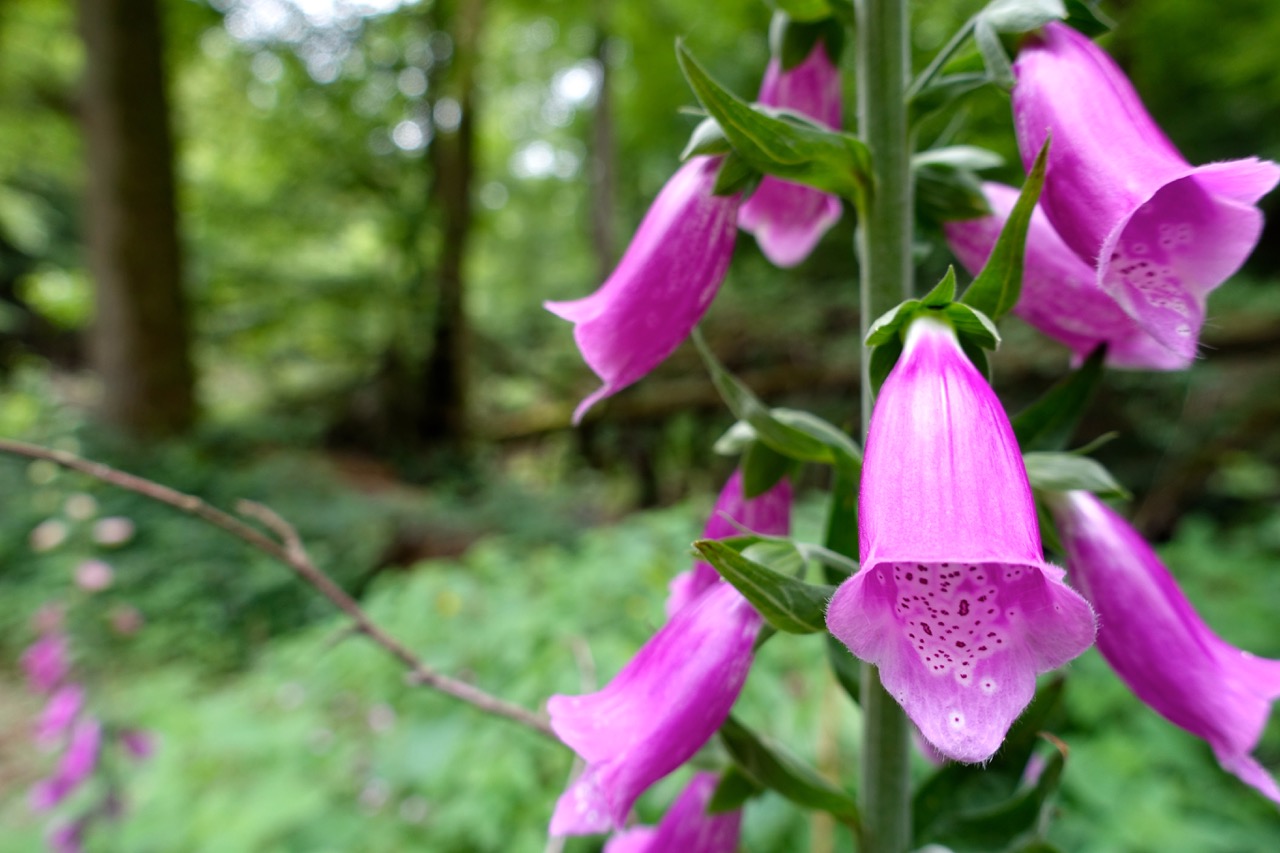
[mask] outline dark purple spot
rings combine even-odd
[[[928,624],[923,624],[922,627],[923,630],[927,635],[932,636],[933,632],[931,628]]]
[[[964,616],[968,615],[970,608],[968,600],[961,600],[958,609],[959,615]]]

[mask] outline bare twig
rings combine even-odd
[[[441,673],[422,662],[415,654],[375,623],[353,598],[311,562],[294,527],[268,507],[251,501],[239,501],[238,510],[259,522],[281,538],[276,541],[238,518],[195,497],[157,483],[69,453],[23,442],[0,438],[0,453],[47,461],[153,500],[210,523],[288,567],[300,578],[319,592],[352,620],[352,627],[388,652],[406,667],[408,683],[426,686],[461,700],[489,714],[506,718],[551,738],[555,737],[547,721],[539,714],[490,694],[468,683]]]

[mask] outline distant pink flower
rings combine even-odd
[[[549,828],[552,835],[589,834],[622,827],[636,799],[645,789],[683,764],[712,736],[726,718],[745,681],[752,658],[752,647],[763,619],[729,583],[719,583],[677,612],[603,690],[583,696],[552,696],[548,703],[552,727],[558,736],[587,762],[587,768],[559,799]]]
[[[576,424],[595,403],[636,382],[669,356],[690,333],[710,306],[727,272],[734,244],[739,197],[712,194],[721,159],[694,156],[677,171],[655,199],[616,269],[602,286],[591,295],[575,301],[543,303],[549,311],[575,324],[574,339],[587,363],[605,385],[582,401],[574,412]]]
[[[46,839],[48,846],[53,853],[82,853],[85,821],[81,819],[59,824],[49,832]]]
[[[46,704],[36,724],[35,741],[40,744],[47,745],[55,743],[66,733],[78,715],[84,703],[84,689],[80,684],[69,683],[57,688]]]
[[[792,492],[789,481],[785,477],[767,492],[752,499],[746,499],[743,493],[742,473],[740,469],[734,472],[724,486],[703,531],[701,539],[722,539],[741,535],[741,530],[732,523],[736,522],[745,529],[765,535],[785,535],[789,528]],[[699,560],[691,569],[676,576],[669,585],[670,593],[666,604],[667,616],[671,617],[690,601],[694,600],[710,587],[720,581],[720,576],[710,564]]]
[[[1051,506],[1067,556],[1070,578],[1097,610],[1100,624],[1097,643],[1103,657],[1139,698],[1167,719],[1208,742],[1222,767],[1280,804],[1280,786],[1251,754],[1268,720],[1273,702],[1280,694],[1280,661],[1256,657],[1225,642],[1199,617],[1153,550],[1121,517],[1088,492],[1076,491],[1051,497]]]
[[[1077,364],[1102,342],[1108,345],[1106,361],[1111,367],[1158,370],[1184,369],[1190,365],[1190,357],[1177,354],[1157,341],[1120,307],[1116,300],[1098,285],[1093,265],[1086,263],[1062,241],[1039,206],[1033,214],[1027,236],[1021,297],[1012,311],[1029,324],[1071,348]],[[982,188],[993,212],[991,216],[945,223],[947,242],[961,263],[975,276],[985,264],[1019,194],[1017,189],[996,183],[985,183]]]
[[[41,553],[53,550],[66,541],[69,531],[67,524],[60,519],[52,518],[39,523],[29,534],[29,547],[37,553]]]
[[[101,519],[95,523],[92,536],[96,543],[108,547],[123,545],[132,539],[135,533],[135,524],[131,519],[121,516],[112,516]]]
[[[701,772],[694,775],[682,793],[672,805],[657,827],[633,827],[612,837],[606,845],[603,853],[735,853],[738,849],[742,813],[737,810],[711,815],[706,811],[719,780],[715,773]]]
[[[1047,136],[1052,136],[1041,204],[1060,237],[1084,262],[1095,266],[1098,286],[1147,332],[1185,363],[1194,358],[1208,294],[1239,268],[1260,238],[1263,218],[1255,203],[1280,181],[1280,166],[1253,158],[1191,167],[1151,119],[1129,81],[1106,53],[1085,36],[1061,23],[1052,23],[1026,41],[1014,65],[1016,81],[1012,96],[1017,136],[1024,165],[1030,167]]]
[[[809,255],[821,237],[840,218],[842,211],[840,199],[833,195],[771,176],[766,176],[741,208],[737,222],[741,228],[755,235],[762,252],[777,267],[793,267]],[[781,61],[775,57],[769,63],[757,101],[765,106],[786,109],[807,117],[831,129],[838,129],[841,124],[841,82],[839,70],[832,61],[823,42],[818,40],[805,61],[792,69],[783,70]]]
[[[24,652],[21,658],[21,664],[33,690],[47,694],[66,678],[69,671],[68,656],[68,645],[65,635],[60,632],[52,632],[43,635]]]
[[[104,561],[97,559],[87,559],[78,564],[75,570],[75,583],[82,589],[89,592],[96,592],[105,589],[111,585],[114,577],[114,571],[110,565]]]
[[[133,758],[139,761],[147,760],[155,751],[155,740],[152,734],[143,730],[129,729],[120,733],[120,741],[126,752]]]
[[[940,753],[958,761],[981,762],[990,757],[1033,696],[1036,675],[1069,661],[1091,645],[1096,625],[1088,603],[1062,583],[1063,570],[1044,562],[1033,499],[1017,444],[1001,403],[963,352],[952,328],[940,319],[922,317],[910,325],[902,355],[879,392],[868,433],[859,501],[861,569],[839,587],[828,608],[827,627],[858,657],[879,666],[881,682]]]
[[[102,727],[97,719],[82,716],[74,725],[68,745],[53,776],[36,784],[31,793],[31,808],[36,811],[47,811],[63,800],[91,775],[97,764],[101,745]]]

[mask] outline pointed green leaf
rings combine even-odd
[[[751,444],[757,440],[756,433],[750,425],[740,420],[734,423],[725,433],[718,438],[713,446],[713,450],[716,454],[730,456],[739,455],[745,452]]]
[[[911,159],[913,168],[928,166],[939,166],[948,168],[975,171],[998,168],[1004,165],[1004,159],[998,154],[988,149],[970,145],[957,145],[940,147],[917,153]]]
[[[770,538],[748,545],[739,552],[744,558],[788,577],[797,578],[803,573],[805,566],[805,557],[796,545],[788,540],[780,538]]]
[[[1051,141],[1047,138],[1024,184],[1018,199],[995,244],[987,262],[964,294],[961,301],[981,311],[997,322],[1018,302],[1022,284],[1025,243],[1030,220],[1043,186],[1048,148]]]
[[[716,540],[699,540],[693,544],[697,551],[729,582],[734,585],[773,627],[787,633],[813,633],[825,631],[825,607],[835,588],[808,584],[749,559],[724,542]]]
[[[849,437],[833,426],[814,416],[788,409],[770,410],[740,381],[725,369],[710,351],[700,333],[696,329],[692,336],[715,385],[725,403],[735,416],[749,425],[759,440],[775,451],[797,461],[842,466],[859,466],[861,459],[861,452]]]
[[[845,822],[857,826],[859,818],[856,802],[846,791],[826,779],[781,746],[745,727],[731,715],[720,728],[720,737],[742,772],[758,785],[774,791],[797,804],[830,813]]]
[[[1052,21],[1066,19],[1067,10],[1063,0],[993,0],[978,14],[994,29],[1003,33],[1024,33],[1044,26]]]
[[[731,765],[723,771],[706,809],[710,814],[715,814],[733,811],[741,808],[747,801],[764,792],[764,788],[751,779],[747,774],[735,765]]]
[[[1049,452],[1034,452],[1023,454],[1029,482],[1036,489],[1050,491],[1086,490],[1105,497],[1130,498],[1129,494],[1114,478],[1106,468],[1094,459],[1069,453]]]
[[[737,153],[755,170],[821,189],[861,203],[870,184],[870,156],[865,144],[850,134],[823,129],[803,116],[755,107],[728,91],[707,74],[682,44],[677,44],[677,55],[684,74],[702,105],[717,122]]]
[[[875,320],[869,328],[864,340],[864,345],[868,347],[876,347],[896,341],[901,341],[900,332],[902,327],[913,315],[915,310],[921,304],[921,300],[907,300],[891,309]]]
[[[1053,385],[1046,393],[1012,419],[1012,426],[1020,447],[1025,451],[1048,450],[1060,450],[1064,448],[1074,432],[1102,377],[1106,351],[1105,345],[1099,345],[1078,369]]]

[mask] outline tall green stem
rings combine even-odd
[[[910,77],[907,0],[857,0],[857,68],[859,133],[870,149],[874,167],[874,188],[858,229],[862,334],[879,315],[912,295],[912,188],[909,139],[905,95]],[[882,687],[875,667],[864,663],[860,690],[864,715],[864,743],[860,791],[863,826],[861,853],[906,853],[910,843],[909,723],[900,707]],[[862,363],[862,418],[864,435],[870,420],[873,397],[868,375],[869,353],[864,349]]]

